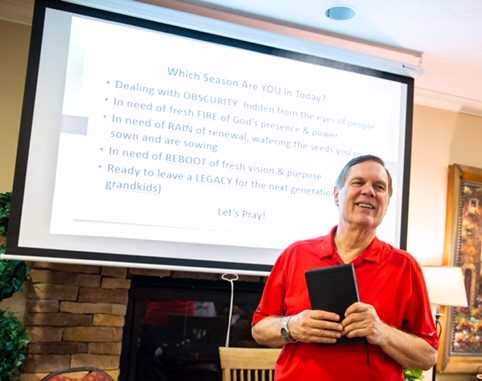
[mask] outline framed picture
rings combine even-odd
[[[447,308],[440,346],[441,352],[437,366],[442,372],[455,373],[471,373],[475,374],[482,365],[482,169],[457,164],[449,165],[448,178],[447,209],[445,242],[444,249],[444,264],[461,267],[463,273],[468,302],[468,307],[453,307]]]

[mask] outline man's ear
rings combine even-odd
[[[339,189],[335,186],[333,191],[334,197],[334,201],[336,206],[338,207],[339,205]]]

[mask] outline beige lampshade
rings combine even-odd
[[[468,305],[466,292],[462,270],[460,267],[444,266],[437,267],[422,267],[431,305],[465,307]]]

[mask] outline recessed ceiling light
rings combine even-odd
[[[344,5],[336,5],[338,6],[333,6],[329,8],[325,11],[325,15],[332,20],[341,21],[352,19],[356,14],[356,12],[354,8]]]

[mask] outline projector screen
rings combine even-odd
[[[267,274],[282,249],[294,241],[326,234],[339,220],[333,200],[334,179],[348,159],[361,154],[375,154],[384,159],[393,177],[394,191],[385,220],[379,230],[379,237],[400,248],[405,246],[413,93],[412,78],[326,59],[320,56],[275,47],[163,23],[155,22],[62,2],[41,1],[36,4],[19,145],[6,258],[222,272]]]

